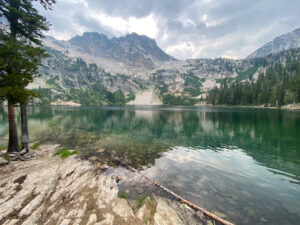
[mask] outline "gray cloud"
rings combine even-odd
[[[134,28],[127,28],[131,22],[130,18],[142,19],[152,14],[156,22],[157,30],[154,35],[159,46],[168,53],[178,58],[215,57],[224,56],[240,58],[245,57],[257,48],[281,34],[287,33],[300,26],[299,0],[291,0],[287,1],[277,0],[168,0],[108,0],[60,0],[54,7],[54,11],[44,11],[40,6],[39,8],[53,25],[50,34],[61,39],[66,39],[86,31],[95,31],[106,34],[111,37],[123,35],[130,31],[135,31]],[[120,18],[113,23],[104,22],[99,19],[99,15],[109,17]]]
[[[101,26],[101,25],[98,20],[85,14],[82,14],[81,11],[78,11],[74,13],[72,18],[73,22],[84,28],[89,31],[96,31],[96,32],[105,34],[110,38],[115,36],[122,35],[111,28],[107,26]]]
[[[87,0],[85,1],[95,9],[106,12],[111,15],[115,16],[130,17],[128,16],[143,17],[149,15],[150,13],[154,13],[157,15],[162,15],[165,17],[175,17],[180,15],[184,10],[192,5],[196,0],[150,0],[108,0],[110,1],[104,0]]]

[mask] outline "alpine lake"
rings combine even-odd
[[[299,224],[300,218],[300,112],[270,109],[223,107],[174,107],[160,106],[93,107],[29,107],[28,111],[30,136],[31,140],[39,140],[43,144],[59,144],[63,147],[80,150],[83,155],[96,163],[106,163],[111,166],[105,173],[123,175],[124,179],[119,182],[120,193],[124,192],[131,199],[137,199],[145,193],[153,193],[168,197],[165,193],[143,179],[137,174],[130,172],[116,163],[112,158],[117,157],[125,161],[133,167],[141,169],[140,172],[188,200],[237,224],[276,224],[280,225],[291,224]],[[7,112],[6,108],[0,107],[0,145],[7,144],[8,133]]]

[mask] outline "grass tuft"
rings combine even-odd
[[[9,156],[7,155],[1,155],[0,157],[1,157],[7,161],[8,163],[9,164],[11,160]]]
[[[2,151],[7,150],[7,146],[1,145],[0,146],[0,151]]]
[[[126,192],[122,192],[119,196],[119,198],[122,198],[127,200],[128,197],[127,196]]]
[[[38,141],[36,142],[32,145],[32,149],[34,150],[38,148],[39,147],[41,143]]]
[[[67,158],[72,155],[78,154],[78,151],[71,150],[67,149],[61,149],[59,150],[54,153],[54,157],[55,156],[61,155],[59,156],[63,159]]]
[[[149,197],[151,198],[151,195],[148,193],[147,193],[143,195],[138,199],[137,205],[138,203],[138,207],[141,207],[145,202],[148,196]]]

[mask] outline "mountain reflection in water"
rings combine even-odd
[[[300,112],[263,109],[196,107],[80,107],[76,108],[66,107],[32,107],[28,109],[30,135],[32,140],[43,140],[43,143],[58,143],[65,147],[73,148],[86,151],[89,157],[96,156],[99,160],[114,164],[111,160],[112,155],[128,161],[133,167],[144,167],[143,173],[185,197],[212,211],[218,211],[225,214],[237,224],[296,224],[300,218]],[[6,109],[0,107],[0,133],[1,143],[6,141],[8,130]],[[131,186],[129,172],[116,166],[112,171],[126,174],[129,178],[119,184],[122,191]]]

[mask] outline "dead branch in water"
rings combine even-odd
[[[165,187],[156,182],[139,172],[139,171],[124,163],[118,159],[115,159],[121,163],[121,165],[129,169],[130,171],[135,172],[139,174],[144,178],[151,183],[167,192],[167,193],[171,195],[181,202],[198,211],[202,212],[202,213],[215,221],[216,221],[224,225],[233,225],[233,223],[231,223],[202,208],[187,200],[178,195]]]

